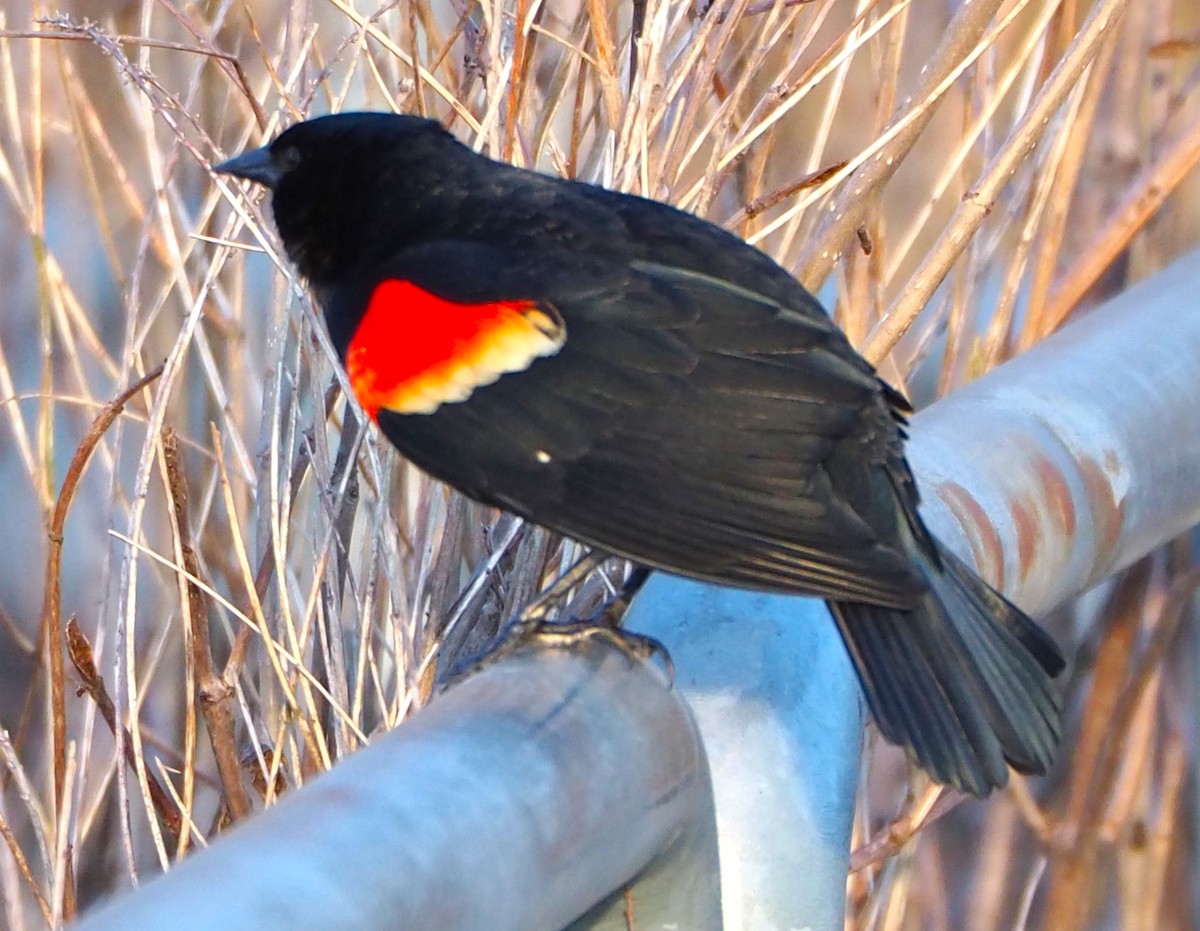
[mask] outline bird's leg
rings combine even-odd
[[[454,681],[529,644],[568,648],[597,637],[610,642],[631,658],[646,659],[659,655],[671,679],[674,675],[671,661],[663,645],[652,638],[623,631],[620,626],[628,607],[648,576],[649,570],[639,567],[632,572],[615,597],[589,618],[562,622],[549,621],[549,615],[555,605],[563,600],[570,590],[611,557],[609,553],[592,551],[580,559],[558,578],[501,631],[483,653],[456,665],[448,680]]]
[[[613,628],[619,628],[623,625],[624,619],[634,599],[649,578],[650,570],[643,566],[635,566],[613,599],[602,606],[591,619],[598,623],[603,623]]]
[[[514,620],[502,630],[500,636],[506,639],[510,637],[521,639],[533,633],[549,622],[548,618],[555,606],[564,601],[574,587],[584,581],[590,573],[601,567],[612,556],[608,552],[593,549],[578,559],[528,604]]]
[[[628,656],[638,659],[651,659],[657,656],[662,662],[670,682],[674,679],[673,663],[664,645],[654,638],[622,629],[623,620],[633,600],[647,580],[650,570],[638,565],[622,585],[616,596],[589,618],[557,623],[544,623],[524,635],[552,645],[568,647],[586,640],[598,637],[611,643]]]

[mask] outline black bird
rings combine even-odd
[[[906,399],[879,379],[805,288],[767,256],[709,222],[658,202],[516,168],[476,154],[434,121],[404,115],[347,113],[296,124],[271,143],[215,168],[271,188],[274,218],[288,255],[314,289],[358,400],[392,443],[414,464],[471,497],[650,567],[720,584],[827,598],[881,732],[939,781],[980,796],[1007,782],[1007,764],[1030,774],[1048,770],[1060,738],[1060,709],[1051,680],[1065,665],[1052,639],[934,539],[919,518],[917,490],[903,451]]]

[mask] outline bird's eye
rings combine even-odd
[[[285,172],[289,171],[297,167],[300,163],[302,159],[302,155],[299,149],[295,147],[290,146],[272,153],[274,160],[281,170]]]

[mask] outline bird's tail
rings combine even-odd
[[[916,608],[904,610],[860,603],[840,602],[830,604],[881,732],[937,780],[980,797],[1007,783],[1007,763],[1023,773],[1044,773],[1051,764],[1061,736],[1060,702],[1051,681],[1066,665],[1054,641],[1039,626],[979,578],[968,566],[930,537],[934,552],[919,546],[919,563],[930,587]]]

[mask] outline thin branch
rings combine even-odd
[[[48,659],[52,720],[52,745],[55,799],[64,797],[65,783],[67,734],[65,703],[66,688],[62,646],[61,595],[62,554],[65,522],[79,484],[90,459],[101,439],[132,398],[161,376],[164,367],[160,365],[120,393],[115,399],[108,403],[95,419],[71,460],[56,502],[48,533],[49,544],[45,575],[45,599],[42,616],[40,639]],[[66,900],[62,903],[63,915],[69,918],[74,914],[74,895],[73,880],[64,885]],[[67,872],[72,873],[71,857],[68,853]]]
[[[884,862],[893,857],[923,829],[959,806],[969,797],[938,785],[930,785],[919,799],[908,809],[851,854],[849,870],[854,873]]]
[[[955,215],[912,277],[912,282],[893,303],[872,336],[865,353],[868,359],[879,360],[886,356],[908,329],[991,211],[1005,186],[1041,138],[1050,121],[1093,59],[1110,31],[1115,29],[1130,0],[1101,0],[1092,11],[1067,55],[1058,65],[1003,147],[987,167],[975,188],[966,195]]]
[[[1133,239],[1200,162],[1200,122],[1196,122],[1176,138],[1164,154],[1141,174],[1122,200],[1110,220],[1098,227],[1093,238],[1078,251],[1079,258],[1057,283],[1048,300],[1046,319],[1037,333],[1029,336],[1032,341],[1049,334],[1061,326],[1104,272],[1129,245]]]
[[[214,50],[143,36],[124,34],[111,34],[107,37],[115,44],[168,50],[201,55],[218,61],[222,70],[232,79],[250,105],[260,130],[265,131],[269,121],[250,86],[241,64],[235,56]],[[55,18],[45,18],[34,21],[62,32],[44,31],[0,30],[0,38],[94,42],[95,36],[86,32],[69,31],[82,28],[65,19]]]
[[[80,691],[89,695],[95,703],[110,731],[115,735],[118,727],[114,703],[101,676],[96,667],[91,644],[80,628],[76,619],[73,615],[67,622],[65,636],[68,654],[81,681]],[[154,806],[172,839],[178,841],[183,827],[181,815],[171,796],[162,786],[154,775],[148,772],[147,779]],[[133,743],[127,738],[123,743],[125,759],[131,770],[136,768]]]
[[[189,628],[190,660],[194,664],[196,692],[209,734],[227,806],[234,821],[240,820],[250,813],[251,807],[242,777],[233,710],[233,688],[230,681],[216,671],[209,636],[208,607],[204,593],[193,580],[201,577],[199,564],[192,542],[187,483],[177,437],[173,429],[166,427],[162,434],[162,448],[167,477],[167,489],[173,512],[178,556],[186,574],[179,575],[178,583],[184,590],[184,612]]]

